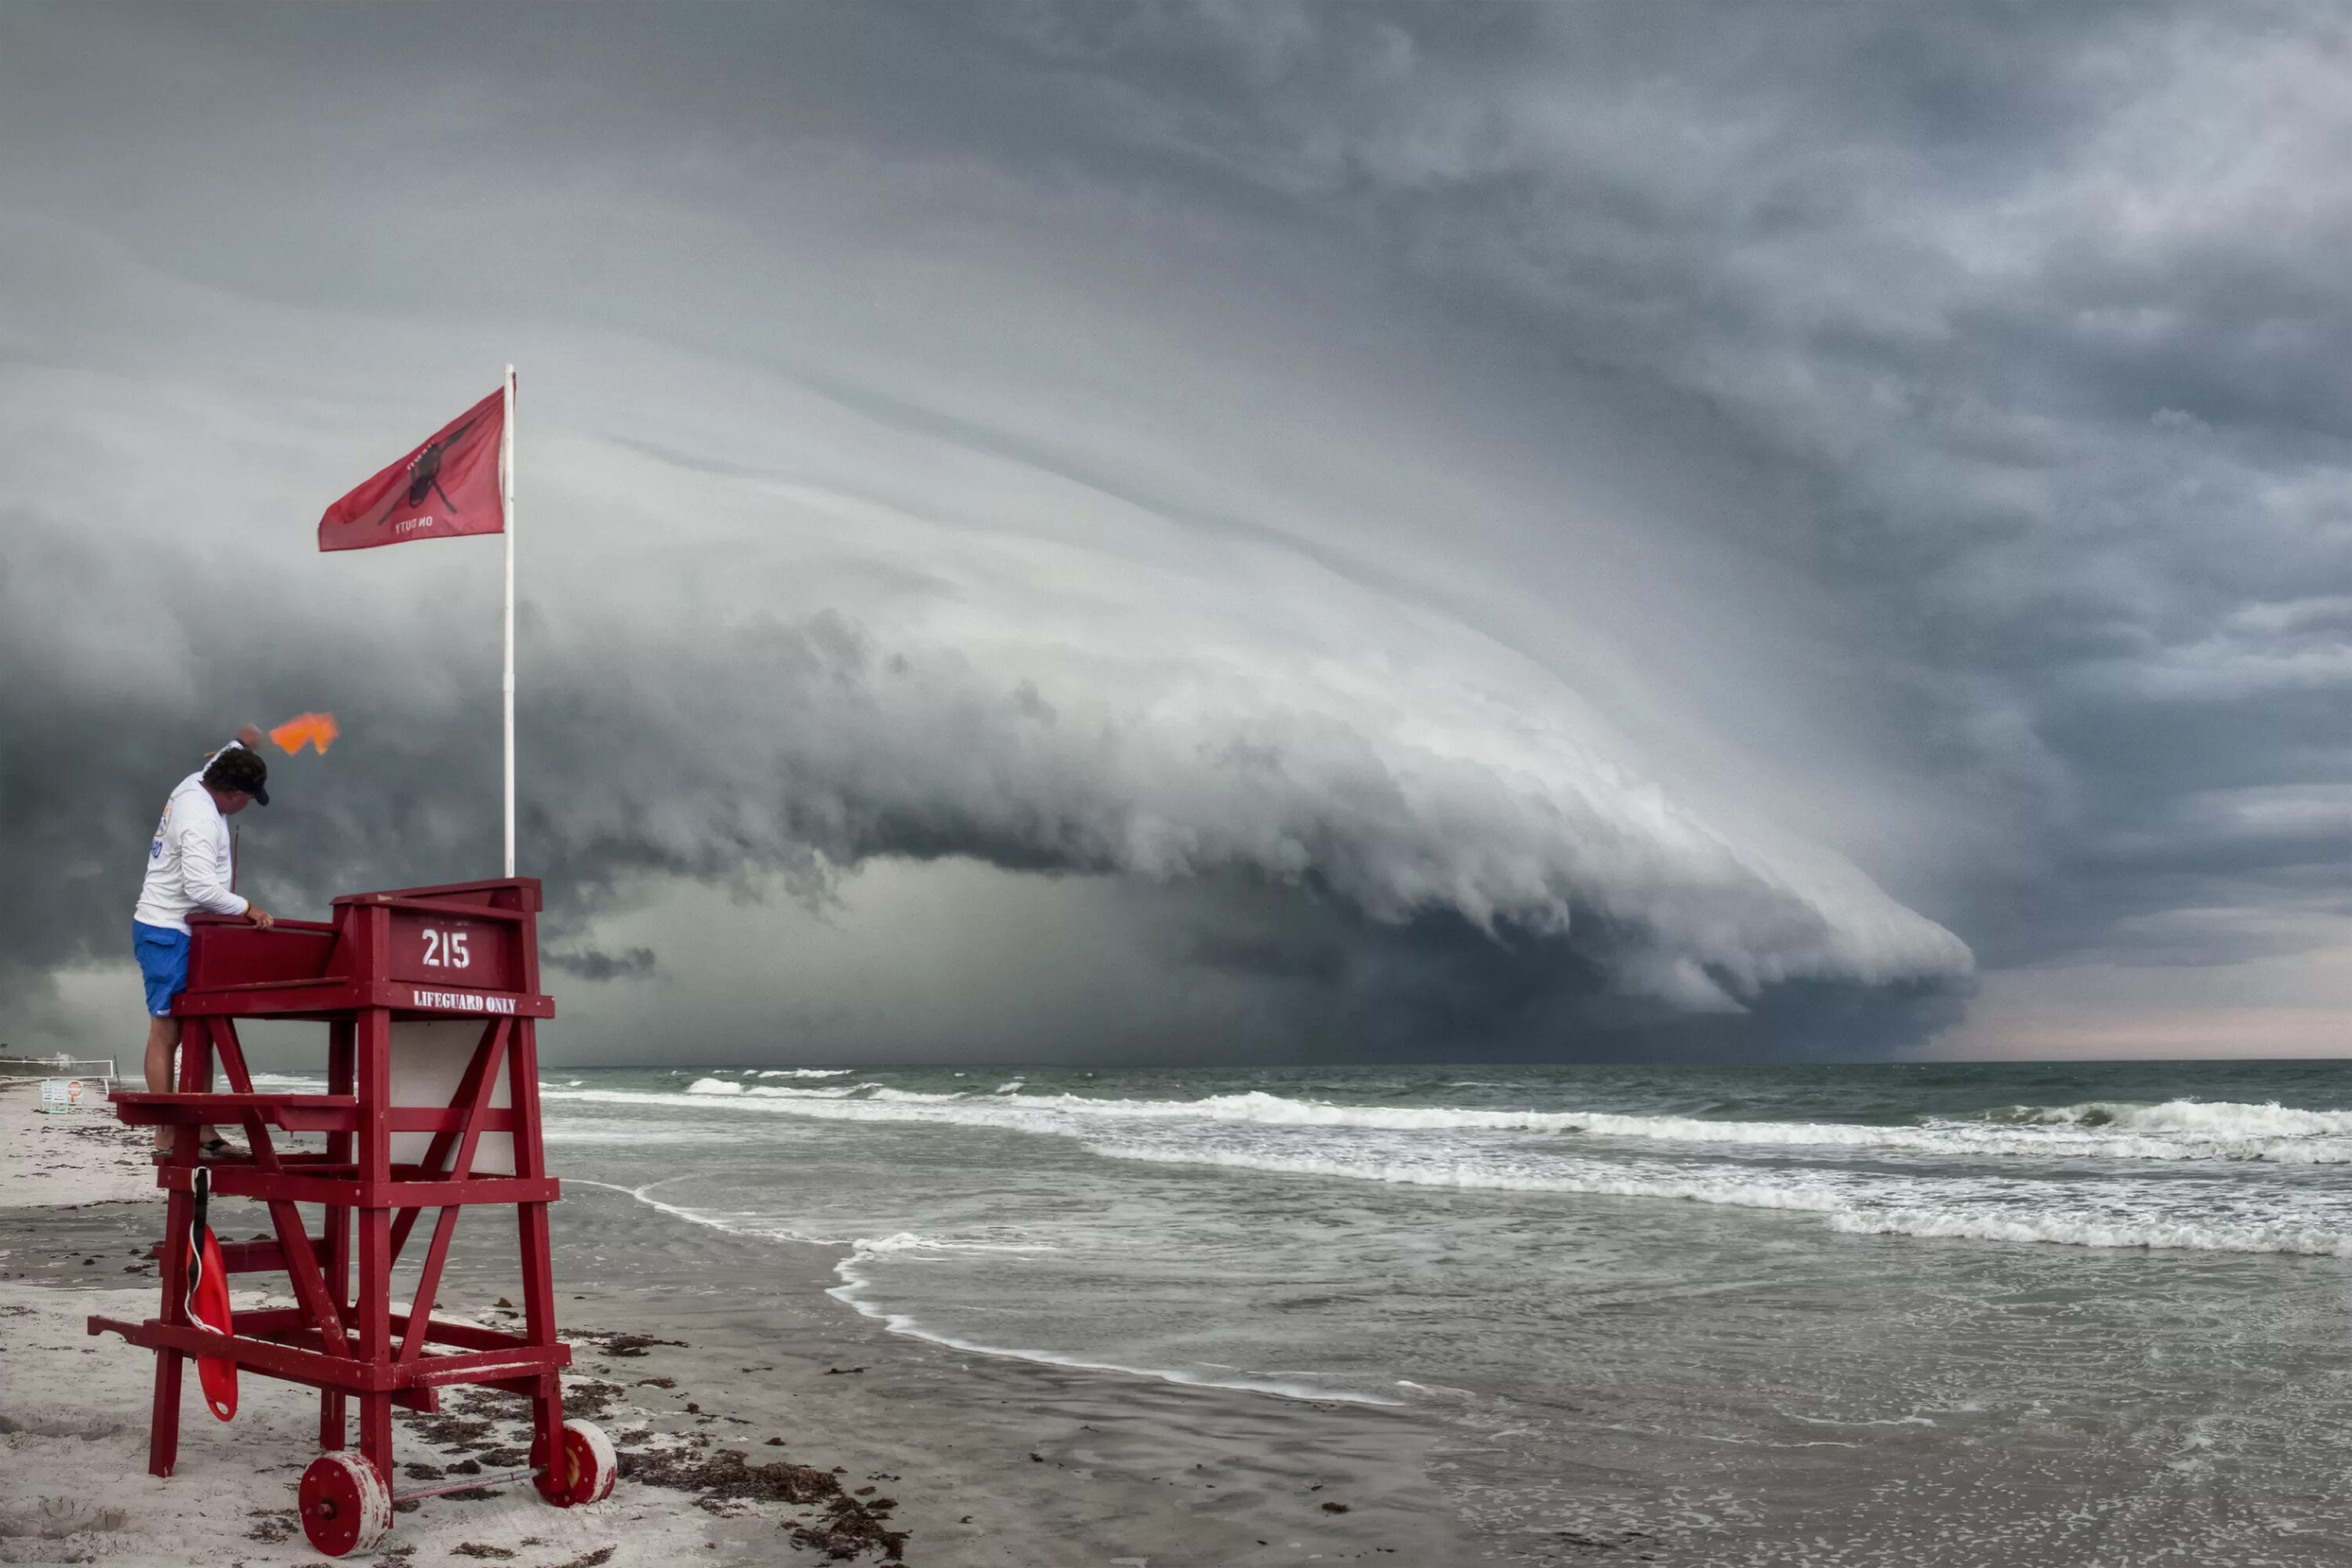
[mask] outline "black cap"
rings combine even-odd
[[[240,745],[232,745],[216,753],[203,773],[203,782],[208,786],[226,791],[239,791],[247,794],[257,803],[266,806],[270,803],[266,785],[268,771],[266,760],[257,752]]]

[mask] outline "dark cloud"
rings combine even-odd
[[[524,841],[578,976],[654,987],[698,932],[602,934],[684,882],[793,898],[845,921],[866,868],[974,860],[1034,878],[1112,884],[1139,914],[1098,937],[1198,990],[1142,1040],[1100,1012],[1040,1021],[1039,1053],[1198,1049],[1207,1027],[1309,1054],[1885,1051],[1948,1026],[1984,963],[2225,966],[2313,950],[2345,913],[2352,314],[2332,259],[2352,249],[2352,35],[2322,7],[1078,4],[483,12],[464,51],[396,11],[19,9],[0,19],[1,418],[19,498],[0,521],[5,844],[41,903],[0,913],[0,985],[25,998],[72,965],[111,959],[135,845],[166,787],[223,721],[338,703],[357,719],[249,858],[270,898],[477,874],[495,841],[485,605],[418,563],[292,562],[320,501],[482,389],[453,364],[526,363]]]
[[[635,947],[615,952],[584,945],[577,948],[547,947],[541,954],[548,964],[563,973],[591,982],[606,982],[617,979],[645,979],[657,973],[657,957],[650,948]]]
[[[589,931],[665,878],[782,889],[821,908],[869,861],[971,859],[1023,873],[1120,879],[1143,889],[1197,884],[1166,960],[1267,984],[1258,1048],[1399,1056],[1456,1038],[1522,1052],[1580,1054],[1692,1008],[1734,1015],[1801,980],[1872,990],[1894,980],[1948,989],[1967,967],[1959,944],[1839,868],[1760,858],[1608,773],[1520,782],[1401,743],[1376,710],[1304,710],[1334,696],[1269,664],[1243,694],[1293,705],[1139,722],[1123,705],[1163,700],[1149,670],[1026,664],[1019,680],[996,679],[971,649],[891,648],[836,612],[700,627],[688,639],[606,620],[578,642],[541,623],[520,732],[521,840],[551,890],[550,963],[583,980],[650,979],[660,968],[653,948],[604,949]],[[454,629],[279,619],[268,640],[312,653],[271,669],[238,637],[208,648],[202,612],[170,631],[191,645],[189,680],[252,712],[275,713],[334,689],[348,723],[331,756],[281,761],[271,806],[245,819],[247,890],[274,907],[314,910],[339,890],[464,879],[490,853],[497,773],[488,694],[416,679],[421,656],[463,637]],[[59,896],[0,915],[0,942],[26,973],[110,957],[151,800],[212,741],[160,696],[67,679],[7,694],[11,732],[58,736],[60,743],[16,748],[0,777],[11,819],[37,849],[29,871]],[[198,605],[234,604],[239,591],[215,568],[171,552],[152,563]],[[34,664],[53,616],[26,594],[9,595],[8,653]],[[1175,1015],[1153,1034],[1159,1049],[1183,1053],[1193,1020]],[[1075,1016],[1057,1028],[1083,1039],[1097,1021]]]

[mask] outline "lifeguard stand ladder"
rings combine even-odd
[[[184,1367],[188,1356],[231,1360],[242,1370],[318,1388],[321,1455],[304,1474],[298,1495],[310,1542],[333,1557],[373,1545],[392,1523],[392,1407],[436,1410],[442,1387],[473,1384],[529,1397],[535,1430],[528,1470],[464,1481],[470,1487],[530,1478],[547,1500],[562,1507],[601,1500],[614,1484],[614,1450],[594,1426],[562,1420],[561,1374],[572,1355],[556,1333],[547,1208],[561,1194],[545,1169],[539,1107],[534,1026],[555,1010],[539,987],[536,879],[509,879],[339,897],[330,923],[279,921],[268,930],[216,916],[194,919],[189,982],[173,1012],[185,1021],[175,1093],[117,1092],[112,1102],[122,1122],[182,1129],[157,1181],[168,1193],[160,1315],[137,1323],[92,1316],[89,1332],[113,1331],[157,1354],[149,1469],[169,1477],[175,1464]],[[196,1127],[242,1123],[250,1153],[205,1161],[213,1198],[249,1198],[266,1204],[275,1237],[222,1247],[229,1275],[285,1271],[296,1306],[239,1312],[227,1337],[191,1322],[183,1243],[193,1214]],[[520,1333],[433,1316],[458,1210],[470,1205],[511,1207],[519,1241],[523,1309]],[[326,1093],[257,1092],[236,1031],[238,1018],[306,1019],[327,1024]],[[393,1307],[393,1271],[422,1213],[437,1210],[409,1311]],[[325,1134],[323,1151],[277,1147],[272,1131]],[[359,1403],[360,1456],[345,1453],[347,1399]],[[299,1205],[323,1206],[324,1234],[309,1235]]]

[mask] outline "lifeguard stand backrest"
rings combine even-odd
[[[338,927],[316,922],[281,921],[267,931],[252,926],[241,918],[197,914],[190,917],[191,928],[202,938],[192,942],[187,988],[195,992],[321,979],[348,973],[348,965],[340,962]]]

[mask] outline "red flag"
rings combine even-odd
[[[480,401],[423,444],[331,505],[320,518],[318,545],[322,552],[367,548],[420,539],[500,533],[504,524],[499,469],[504,416],[503,388]]]

